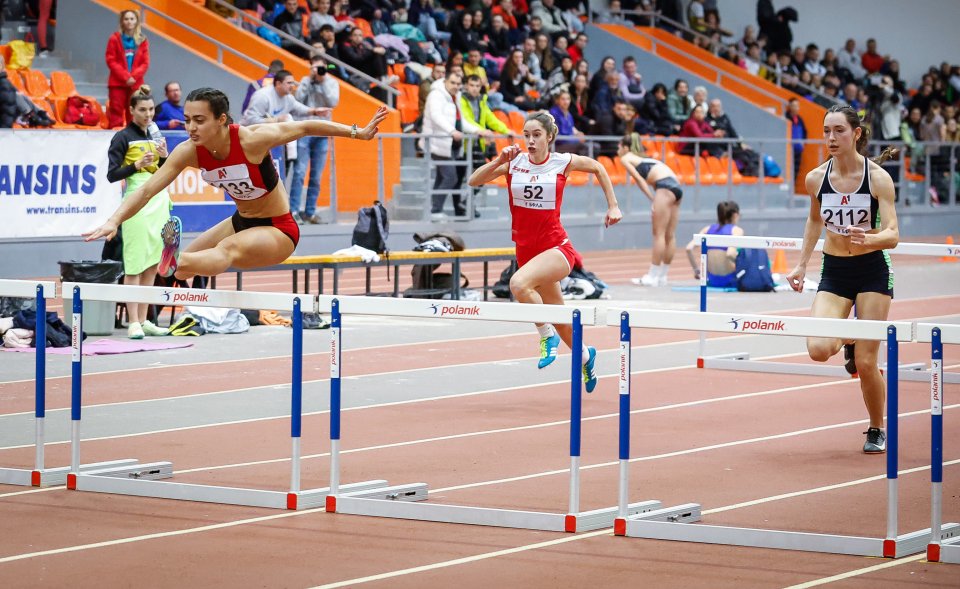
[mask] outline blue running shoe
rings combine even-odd
[[[596,387],[598,380],[595,370],[596,349],[593,347],[588,347],[589,359],[583,366],[583,375],[586,391],[588,393],[592,393]]]
[[[161,229],[161,237],[163,244],[163,249],[161,255],[161,259],[158,265],[158,273],[163,277],[168,277],[174,274],[178,265],[182,227],[181,220],[175,216],[171,216]]]
[[[538,364],[538,368],[540,369],[544,368],[553,362],[557,356],[560,339],[556,334],[549,337],[541,338],[540,343],[540,356]]]

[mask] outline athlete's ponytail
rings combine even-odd
[[[727,201],[722,201],[717,204],[717,219],[719,225],[726,225],[732,223],[733,217],[734,215],[739,213],[739,205],[734,201],[731,200]]]
[[[620,143],[621,146],[626,148],[635,155],[640,156],[645,156],[645,148],[642,143],[639,133],[634,132],[621,138]]]
[[[140,102],[150,100],[148,101],[153,101],[154,99],[152,95],[150,86],[143,84],[132,94],[129,103],[130,108],[135,108]]]

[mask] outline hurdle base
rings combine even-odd
[[[960,564],[960,537],[956,537],[943,541],[940,543],[932,543],[927,546],[927,560],[930,562],[935,562],[955,564]]]
[[[5,484],[23,486],[46,487],[61,485],[65,484],[71,467],[65,466],[39,470],[7,468],[0,468],[0,484]],[[107,468],[132,465],[137,463],[137,459],[123,459],[79,465],[80,472],[85,472]]]
[[[839,379],[850,378],[857,378],[848,374],[843,366],[828,364],[813,364],[752,360],[749,353],[742,352],[703,357],[698,360],[698,366],[705,368],[739,371],[826,377]],[[903,381],[930,382],[930,372],[923,363],[900,364],[898,378]],[[960,373],[953,373],[943,372],[943,382],[949,384],[960,384]],[[881,365],[881,372],[886,372],[886,365]]]
[[[639,538],[786,550],[861,556],[898,558],[923,552],[930,541],[930,529],[922,530],[899,536],[893,541],[877,538],[776,530],[709,525],[691,525],[687,522],[675,521],[658,521],[640,518],[631,518],[626,521],[623,530],[625,536]],[[951,523],[943,525],[940,536],[948,540],[960,533],[960,525]],[[694,504],[686,504],[684,509]]]
[[[618,513],[617,507],[606,508],[573,514],[554,513],[429,503],[421,503],[427,496],[427,486],[423,483],[400,487],[409,489],[402,493],[393,493],[388,497],[373,497],[373,493],[344,493],[327,497],[326,511],[330,513],[422,521],[561,532],[582,532],[611,526]],[[628,515],[634,515],[661,509],[660,501],[645,501],[628,505]]]

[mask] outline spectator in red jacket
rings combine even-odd
[[[705,114],[702,106],[698,105],[692,109],[690,116],[684,123],[679,134],[681,137],[700,138],[712,138],[720,136],[721,131],[715,131],[705,119]],[[719,152],[723,151],[723,146],[719,144],[701,143],[699,146],[701,152],[707,152],[711,155],[716,155],[710,152],[716,151]],[[678,145],[678,152],[684,155],[695,155],[694,151],[696,144],[692,142]]]
[[[106,45],[105,59],[109,70],[108,89],[109,102],[108,109],[108,123],[111,128],[123,127],[130,122],[131,115],[127,107],[133,94],[144,82],[144,78],[149,66],[149,49],[148,42],[142,32],[138,13],[132,10],[124,10],[119,13],[119,30],[110,36]]]
[[[873,38],[867,40],[867,49],[861,57],[861,63],[864,68],[870,75],[878,72],[882,69],[886,62],[885,58],[876,52],[877,43]]]

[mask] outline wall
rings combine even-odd
[[[960,21],[960,3],[956,0],[847,0],[840,2],[833,0],[774,0],[773,4],[776,10],[791,6],[797,9],[800,21],[791,24],[795,45],[815,42],[821,49],[821,55],[825,48],[841,49],[847,38],[854,38],[860,50],[864,50],[866,40],[871,37],[877,40],[879,53],[899,60],[904,77],[909,85],[916,86],[920,78],[930,65],[946,61],[960,64],[960,37],[957,33],[957,25]],[[747,24],[756,26],[756,2],[751,0],[725,0],[719,3],[722,25],[735,33],[735,38],[740,39]]]

